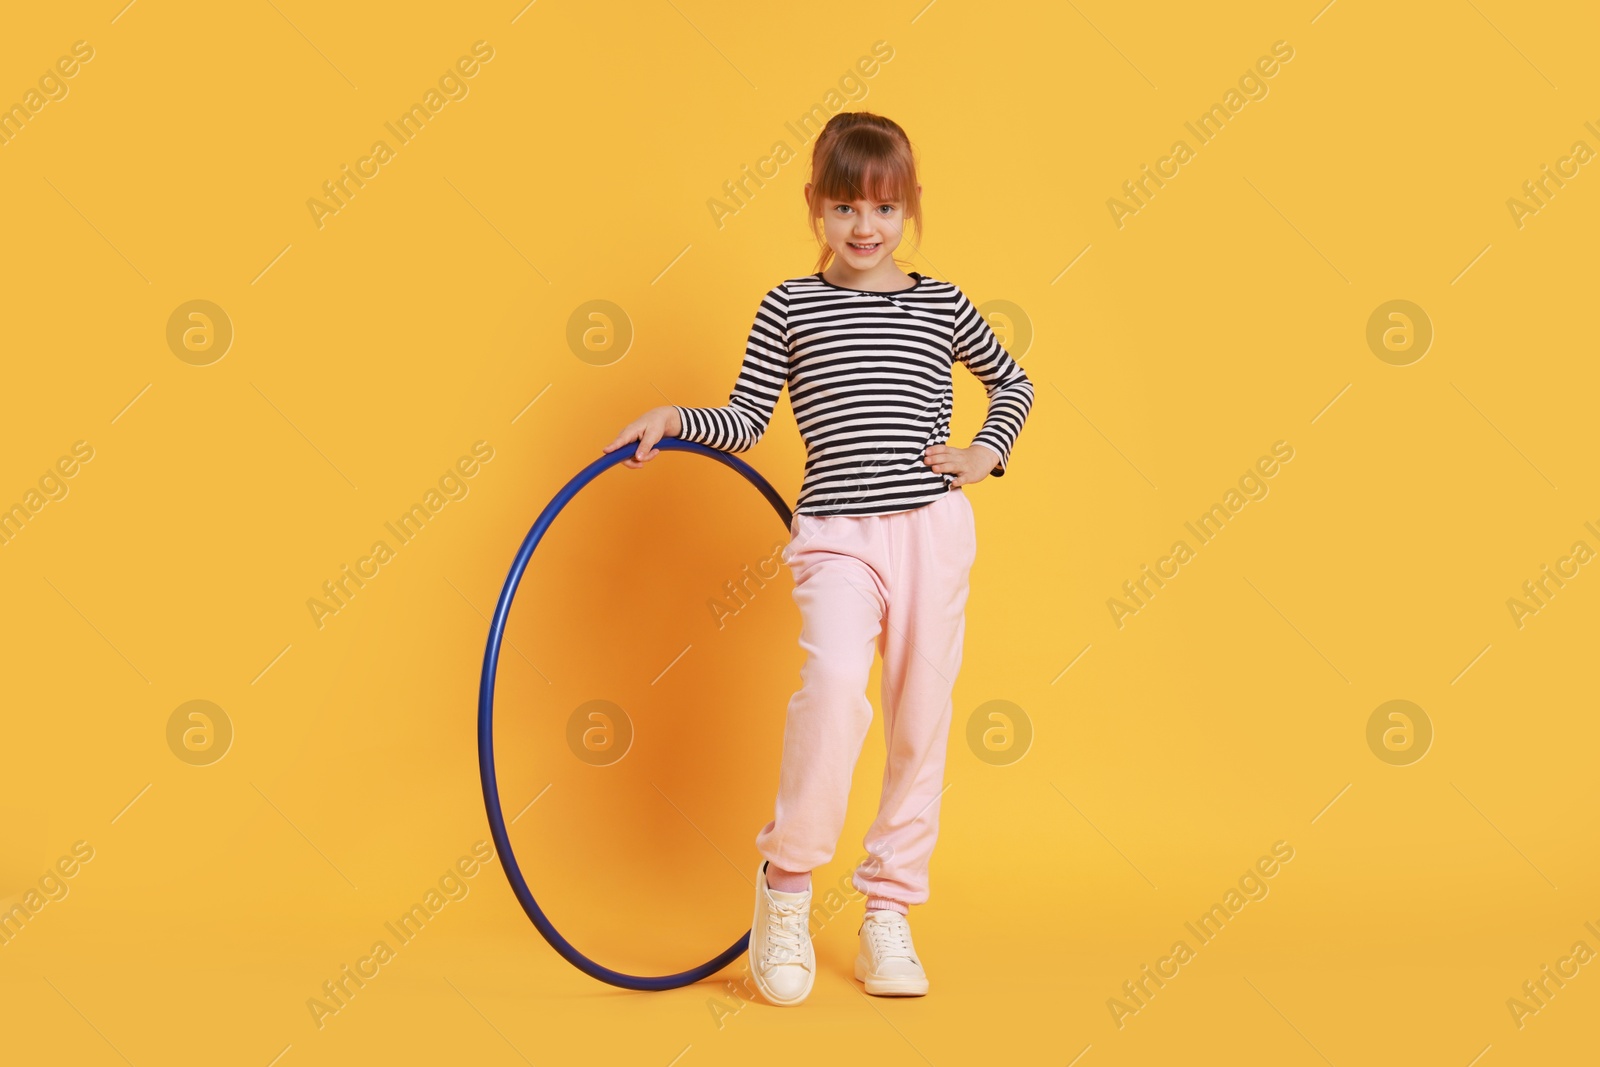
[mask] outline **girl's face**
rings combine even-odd
[[[842,265],[854,271],[868,271],[892,260],[892,255],[902,239],[903,223],[903,203],[899,201],[876,201],[864,199],[852,202],[824,199],[822,209],[825,239]],[[809,197],[811,187],[808,183],[805,190]]]

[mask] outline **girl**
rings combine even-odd
[[[879,812],[864,840],[869,857],[853,873],[852,884],[868,896],[854,975],[872,995],[925,995],[929,981],[910,937],[908,907],[927,901],[929,862],[936,834],[954,684],[961,660],[969,570],[976,553],[974,514],[963,487],[1002,474],[1033,402],[1033,385],[957,285],[902,270],[892,257],[908,220],[923,228],[912,148],[900,125],[872,113],[835,114],[816,140],[806,197],[810,228],[820,244],[817,273],[783,281],[762,298],[729,403],[721,407],[658,406],[626,426],[604,451],[639,441],[627,467],[637,469],[660,453],[654,446],[667,435],[739,453],[763,437],[785,384],[808,455],[784,560],[792,570],[802,622],[803,682],[788,704],[775,816],[754,838],[761,856],[749,950],[751,976],[767,1001],[798,1005],[814,986],[815,957],[809,933],[810,871],[830,860],[843,827],[852,775],[873,715],[866,688],[875,648],[882,658],[882,702],[887,754]],[[983,383],[989,396],[986,420],[969,448],[948,445],[953,391],[951,371],[959,360]]]

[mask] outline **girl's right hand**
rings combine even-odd
[[[632,441],[639,441],[634,457],[624,461],[622,465],[632,469],[640,469],[645,463],[660,453],[654,446],[664,437],[677,437],[681,432],[681,419],[673,406],[664,406],[649,410],[622,429],[615,439],[601,450],[607,454]]]

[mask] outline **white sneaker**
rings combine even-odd
[[[749,957],[751,976],[762,995],[773,1005],[788,1006],[801,1003],[813,989],[816,966],[814,950],[809,930],[810,888],[798,893],[785,893],[769,889],[766,878],[767,860],[762,860],[756,880],[756,902],[749,942]]]
[[[868,910],[860,930],[860,952],[855,962],[854,973],[857,980],[864,981],[867,994],[879,996],[921,996],[928,992],[929,982],[920,960],[915,953],[907,917],[895,910]]]

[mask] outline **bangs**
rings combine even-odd
[[[823,198],[850,203],[864,199],[874,203],[898,202],[908,206],[913,203],[914,176],[908,162],[889,140],[873,131],[857,129],[842,136],[835,150],[824,163],[813,185]]]

